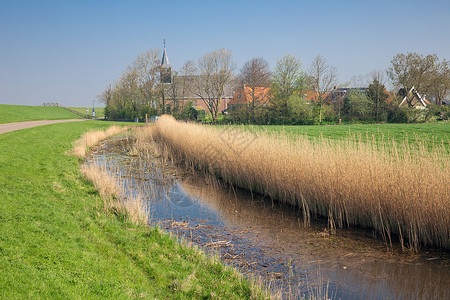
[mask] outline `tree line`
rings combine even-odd
[[[336,68],[328,63],[326,59],[318,54],[308,67],[304,68],[299,58],[289,54],[278,60],[272,72],[267,61],[263,58],[253,58],[248,61],[238,70],[233,60],[231,51],[226,49],[216,50],[205,54],[196,61],[187,61],[178,71],[170,69],[171,83],[161,82],[161,76],[165,71],[160,64],[161,50],[152,49],[138,55],[116,82],[105,89],[99,99],[106,104],[105,116],[110,119],[142,119],[147,115],[173,114],[177,118],[186,119],[195,117],[190,99],[198,99],[204,103],[213,122],[260,124],[314,124],[348,122],[410,122],[425,121],[434,117],[449,118],[449,106],[443,106],[450,89],[450,64],[445,60],[440,60],[436,54],[426,56],[415,53],[398,54],[393,57],[386,73],[393,87],[393,91],[387,92],[383,72],[373,72],[368,82],[358,86],[356,82],[348,84],[346,89],[339,89]],[[250,89],[250,102],[224,114],[218,109],[226,91],[230,86],[234,92],[244,88]],[[398,107],[404,95],[397,92],[402,89],[407,90],[414,87],[431,102],[425,110],[418,110],[411,107]],[[257,102],[256,90],[263,87],[269,88],[268,101],[263,103]]]

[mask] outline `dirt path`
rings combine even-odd
[[[8,132],[17,130],[24,129],[37,126],[50,124],[57,123],[68,122],[81,121],[85,121],[85,119],[70,119],[68,120],[50,120],[32,121],[20,122],[12,123],[0,124],[0,134]]]

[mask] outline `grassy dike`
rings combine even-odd
[[[105,114],[104,116],[105,107],[95,107],[96,118],[104,118]],[[69,108],[78,112],[82,114],[86,114],[86,107],[69,107]],[[89,113],[87,114],[91,115],[92,113],[92,107],[89,107]]]
[[[74,119],[80,119],[79,116],[60,107],[42,106],[33,106],[11,105],[0,104],[0,124],[16,122],[32,121],[43,120],[51,120]]]
[[[182,245],[159,229],[134,225],[122,216],[104,213],[101,199],[91,183],[86,180],[80,172],[78,159],[67,154],[73,146],[73,142],[89,129],[104,129],[111,124],[104,122],[87,121],[41,126],[0,135],[0,298],[6,299],[29,298],[142,298],[160,299],[171,298],[261,298],[260,293],[255,291],[247,280],[241,278],[235,271],[213,260],[196,250]]]

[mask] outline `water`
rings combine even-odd
[[[395,244],[393,249],[388,249],[383,241],[373,237],[372,232],[367,230],[342,229],[332,236],[326,231],[327,223],[319,219],[305,229],[302,213],[297,208],[275,202],[266,197],[220,183],[209,177],[190,175],[183,170],[173,166],[165,167],[155,158],[146,161],[128,154],[129,144],[128,140],[111,140],[99,147],[89,159],[108,168],[115,176],[120,177],[128,194],[142,197],[147,203],[151,223],[182,236],[189,242],[199,245],[208,251],[216,251],[225,263],[232,265],[248,276],[260,278],[276,293],[281,293],[284,298],[296,298],[302,295],[314,294],[327,295],[336,299],[450,299],[450,281],[449,254],[429,250],[418,253],[401,253]]]

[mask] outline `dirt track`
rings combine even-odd
[[[68,122],[81,121],[85,121],[85,119],[70,119],[68,120],[47,120],[35,121],[31,121],[12,123],[0,124],[0,134],[8,132],[17,130],[24,129],[37,126],[51,124],[55,123]]]

